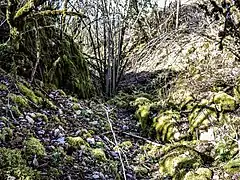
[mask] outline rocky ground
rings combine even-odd
[[[133,87],[123,88],[128,81],[123,81],[122,88],[118,95],[107,101],[96,98],[88,100],[81,100],[66,94],[61,90],[47,90],[35,85],[31,85],[25,80],[19,77],[15,79],[3,73],[0,77],[0,108],[1,115],[0,119],[1,129],[0,138],[1,142],[0,155],[0,169],[1,179],[130,179],[238,179],[240,166],[238,140],[239,112],[238,103],[239,93],[237,84],[228,88],[225,93],[222,89],[213,91],[206,96],[195,97],[185,89],[185,93],[176,98],[178,91],[163,103],[156,94],[157,83],[160,72],[154,75],[137,76],[130,80]],[[174,79],[173,73],[167,73],[170,79]]]

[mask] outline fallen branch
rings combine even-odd
[[[104,107],[106,114],[108,122],[110,126],[111,131],[114,139],[115,146],[118,146],[119,143],[117,141],[115,133],[113,129],[111,121],[109,117],[109,107]],[[121,153],[119,149],[119,146],[117,149],[118,155],[119,153],[119,158],[122,166],[123,172],[124,180],[127,180],[125,171],[125,167],[122,159]]]

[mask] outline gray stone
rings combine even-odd
[[[93,138],[87,138],[87,142],[92,145],[96,144],[95,143],[95,139]]]
[[[29,116],[27,114],[26,118],[27,120],[30,124],[34,124],[34,120]]]

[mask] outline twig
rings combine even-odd
[[[164,146],[162,144],[151,141],[146,138],[140,136],[130,133],[119,131],[115,131],[115,133],[121,133],[125,135],[133,137],[139,139],[143,140],[151,144],[158,146]],[[107,131],[109,132],[102,133],[101,135],[105,135],[111,133],[111,131]]]
[[[107,107],[104,107],[106,114],[108,122],[110,126],[111,132],[112,132],[115,144],[117,146],[118,144],[115,133],[113,129],[112,124],[109,117],[109,110],[110,112],[109,107],[105,108]],[[127,180],[125,171],[125,167],[122,159],[121,153],[118,147],[117,149],[117,153],[118,151],[120,161],[122,166],[123,172],[124,180]]]
[[[10,106],[10,100],[9,96],[6,97],[8,97],[8,102],[7,106],[12,118],[13,118],[15,124],[16,121],[17,122],[16,118],[14,116]],[[8,94],[9,95],[10,93],[9,88],[8,90],[7,88]]]
[[[35,28],[36,44],[36,62],[34,67],[32,71],[31,78],[31,82],[32,84],[36,71],[40,61],[40,53],[41,49],[40,42],[39,33],[37,27],[38,25],[36,19],[35,22]]]
[[[163,146],[163,145],[149,140],[143,137],[133,134],[125,132],[119,132],[126,135],[131,136],[135,138],[137,138],[145,141],[156,146]]]
[[[176,29],[178,29],[179,23],[179,14],[180,4],[180,0],[177,0],[177,6],[176,19]]]

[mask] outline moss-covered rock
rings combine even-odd
[[[14,116],[19,117],[23,115],[17,106],[12,106],[11,109],[14,115]]]
[[[195,171],[191,171],[186,174],[183,180],[195,180],[193,179],[200,180],[211,180],[212,178],[212,171],[210,169],[206,168],[199,168]]]
[[[104,149],[98,148],[94,149],[91,150],[93,151],[91,151],[94,158],[95,158],[100,161],[106,161],[107,160],[106,157],[105,152],[102,150]]]
[[[72,108],[74,111],[80,110],[81,108],[80,104],[76,103],[73,103]]]
[[[158,117],[154,118],[153,123],[153,125],[155,129],[157,135],[157,139],[164,141],[177,140],[179,140],[180,136],[180,134],[176,126],[177,121],[180,119],[180,113],[175,111],[165,111],[167,112],[160,113]]]
[[[32,91],[34,90],[32,90],[21,83],[17,83],[17,85],[19,89],[21,92],[22,93],[27,97],[33,102],[36,104],[41,104],[43,101],[41,97],[36,96],[34,92]]]
[[[184,147],[180,147],[173,149],[166,153],[166,154],[162,159],[161,157],[159,168],[160,174],[164,177],[169,176],[176,180],[180,179],[184,179],[183,178],[188,171],[192,169],[193,170],[199,167],[203,164],[203,162],[200,155],[195,151],[190,148]]]
[[[23,96],[18,95],[14,94],[9,94],[8,97],[15,103],[19,106],[25,108],[29,108],[30,107],[29,104],[28,99]]]
[[[119,145],[114,147],[114,150],[117,151],[119,150],[119,148],[126,150],[127,150],[131,148],[133,146],[131,141],[125,141],[119,144]]]
[[[39,113],[35,113],[35,115],[34,119],[38,119],[39,118],[46,122],[48,122],[48,118],[45,114]]]
[[[144,97],[140,97],[136,99],[133,104],[135,106],[149,105],[151,102],[150,100]]]
[[[197,128],[201,129],[205,129],[213,122],[217,120],[217,114],[213,109],[207,108],[195,108],[189,116],[188,118],[190,125],[190,132],[192,132]]]
[[[191,92],[188,90],[186,88],[179,79],[179,82],[178,83],[180,84],[178,88],[170,94],[169,103],[176,105],[174,106],[179,106],[179,109],[183,108],[185,106],[191,102],[192,102],[193,99],[192,92]]]
[[[135,165],[134,169],[133,169],[137,176],[140,177],[144,176],[148,174],[148,169],[147,168],[140,165],[136,166]]]
[[[238,173],[240,172],[240,158],[232,160],[230,160],[224,167],[224,168],[226,172],[231,174]]]
[[[83,138],[79,137],[67,137],[67,141],[69,145],[77,149],[81,148],[81,146],[85,146],[89,147],[89,145]]]
[[[25,146],[24,148],[25,154],[28,158],[29,156],[31,157],[35,155],[40,156],[44,156],[46,153],[45,148],[39,140],[33,137],[30,137],[30,138],[24,141],[24,146]]]
[[[124,93],[120,91],[119,93],[109,100],[106,102],[108,103],[116,106],[120,108],[129,108],[131,104],[131,101],[135,100],[134,99],[134,97],[128,94]]]
[[[120,147],[124,149],[128,149],[132,147],[133,145],[131,141],[125,141],[120,144],[119,145]]]
[[[137,110],[135,114],[136,117],[139,121],[143,130],[146,130],[148,124],[150,111],[150,106],[148,105],[144,105],[140,106]]]
[[[45,97],[44,102],[45,102],[47,107],[51,109],[56,110],[58,109],[56,105],[50,100],[46,98]]]
[[[6,85],[1,83],[0,84],[0,90],[2,91],[6,91],[8,89]]]
[[[21,151],[19,150],[15,150],[4,148],[0,148],[0,173],[1,179],[7,179],[11,176],[17,179],[23,180],[31,180],[40,179],[40,176],[38,171],[34,170],[27,166],[27,161],[22,158]]]
[[[222,140],[218,142],[217,142],[214,149],[215,151],[215,158],[216,162],[226,162],[232,159],[234,155],[236,155],[238,152],[239,151],[237,142],[230,140]]]
[[[225,111],[223,110],[230,111],[231,111],[235,109],[236,107],[236,102],[235,98],[229,95],[224,92],[218,92],[218,93],[214,95],[213,100],[213,101],[216,105],[218,110],[221,111]]]

